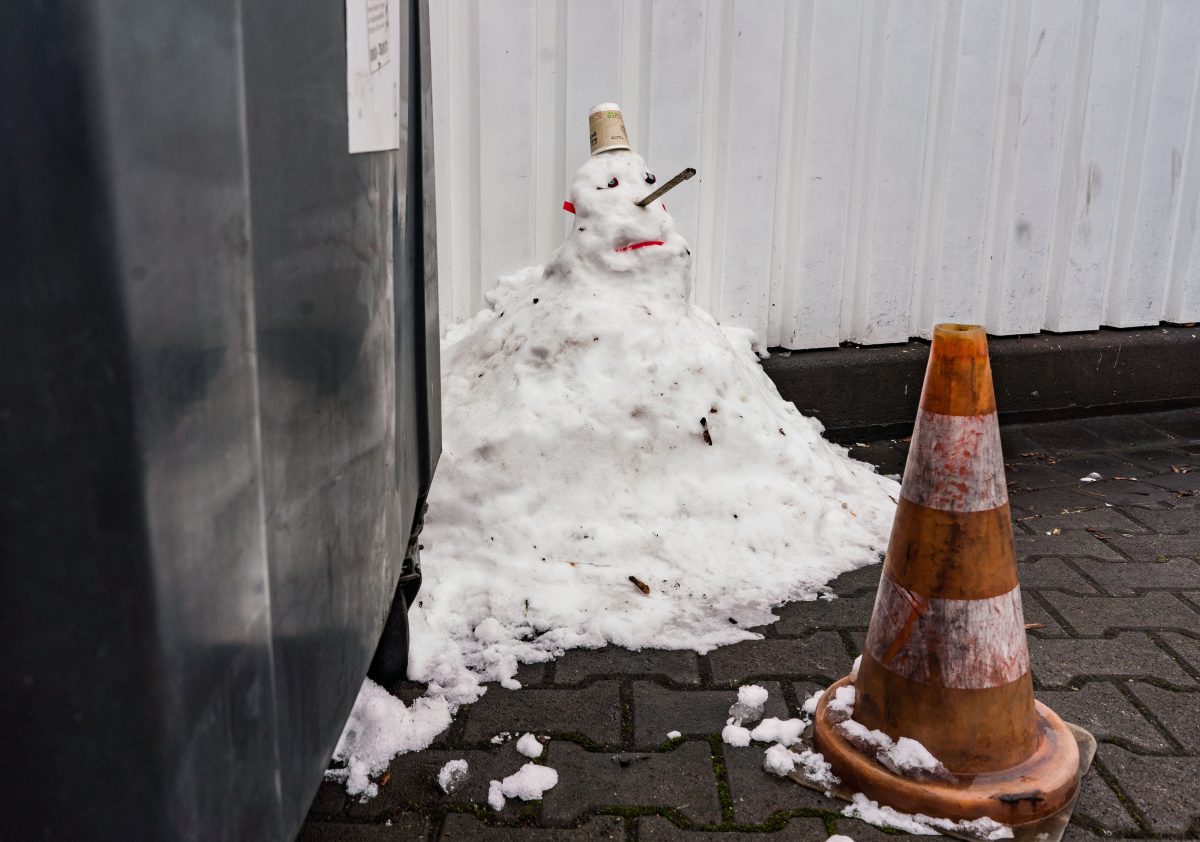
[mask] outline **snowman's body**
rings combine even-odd
[[[876,560],[885,545],[899,487],[821,438],[819,425],[782,400],[754,357],[748,331],[723,331],[707,313],[687,301],[692,256],[661,202],[636,206],[653,189],[644,160],[630,152],[606,152],[589,159],[572,182],[573,230],[547,263],[502,280],[488,297],[491,306],[448,338],[443,355],[444,453],[430,497],[421,605],[413,610],[413,678],[434,682],[453,704],[478,696],[478,680],[511,680],[519,661],[539,661],[565,649],[613,642],[630,647],[701,649],[754,636],[745,628],[771,620],[770,607],[786,599],[811,598],[835,575]]]

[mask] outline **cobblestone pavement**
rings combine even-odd
[[[493,687],[480,701],[460,712],[451,728],[429,751],[396,757],[378,798],[366,803],[349,802],[338,786],[324,784],[313,804],[302,840],[458,839],[563,842],[570,840],[754,840],[821,840],[836,830],[861,842],[886,838],[883,831],[839,815],[840,804],[762,771],[763,747],[730,748],[718,736],[739,683],[758,682],[771,691],[766,716],[793,714],[808,692],[844,675],[863,642],[880,569],[877,563],[833,582],[839,600],[786,604],[762,638],[698,655],[692,652],[603,650],[571,652],[551,664],[524,667],[520,692]],[[1084,784],[1068,840],[1200,836],[1200,409],[1004,427],[1003,434],[1026,620],[1045,625],[1029,633],[1037,696],[1067,719],[1091,729],[1100,743],[1097,759]],[[559,784],[540,802],[512,803],[499,815],[486,808],[487,781],[509,774],[524,762],[512,743],[490,745],[493,734],[532,731],[550,739],[543,760],[559,772]],[[888,473],[902,470],[906,444],[884,441],[854,447],[854,454]],[[434,778],[445,761],[462,757],[470,762],[471,780],[452,797],[442,794]],[[1088,484],[1078,480],[1094,471],[1104,478]]]

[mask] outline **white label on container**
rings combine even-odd
[[[405,28],[399,0],[345,0],[346,17],[347,93],[348,144],[350,153],[380,151],[400,148],[400,138],[402,46],[405,40]]]

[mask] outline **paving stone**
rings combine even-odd
[[[1088,491],[1060,488],[1053,488],[1020,493],[1009,497],[1012,506],[1031,513],[1044,516],[1055,516],[1067,514],[1089,513],[1105,507],[1103,502],[1090,492],[1091,483]],[[1092,524],[1084,523],[1079,528]]]
[[[1193,671],[1200,672],[1200,641],[1180,634],[1168,632],[1158,636],[1189,665]]]
[[[382,842],[386,841],[391,842],[424,840],[429,837],[429,826],[426,818],[416,813],[409,812],[390,818],[390,824],[364,824],[307,822],[301,829],[296,842]]]
[[[1139,465],[1146,473],[1159,475],[1170,473],[1172,465],[1184,465],[1194,461],[1195,457],[1182,448],[1175,447],[1157,447],[1139,448],[1127,450],[1117,455]]]
[[[737,690],[677,690],[664,687],[652,682],[635,682],[633,686],[633,703],[636,747],[640,749],[654,749],[667,739],[666,734],[675,730],[687,737],[700,737],[720,733],[726,722],[729,709],[737,699]],[[764,717],[788,718],[788,709],[779,682],[760,682],[770,695],[764,707]]]
[[[1141,535],[1130,537],[1118,534],[1112,534],[1109,541],[1111,546],[1136,561],[1159,561],[1169,557],[1184,557],[1192,559],[1200,559],[1200,534],[1187,534]]]
[[[1125,560],[1122,556],[1092,534],[1083,530],[1063,530],[1057,534],[1050,530],[1043,530],[1033,535],[1014,533],[1014,547],[1018,561],[1023,562],[1039,556],[1072,557],[1089,557],[1115,561]],[[1036,521],[1032,528],[1037,529]]]
[[[1155,425],[1142,414],[1131,415],[1126,414],[1089,418],[1081,422],[1086,425],[1089,431],[1105,439],[1118,449],[1133,446],[1147,446],[1160,442],[1169,443],[1174,441],[1175,437]]]
[[[1129,516],[1148,527],[1152,531],[1164,534],[1181,534],[1189,532],[1196,533],[1195,541],[1200,544],[1200,511],[1194,510],[1163,508],[1139,508],[1128,510]]]
[[[1045,591],[1041,594],[1078,634],[1085,636],[1099,636],[1107,631],[1125,628],[1155,630],[1176,629],[1200,631],[1200,614],[1173,594],[1165,591],[1153,592],[1138,596],[1116,597],[1078,596],[1052,591]]]
[[[1194,441],[1200,438],[1200,409],[1183,409],[1152,413],[1146,413],[1138,415],[1142,421],[1161,430],[1170,436],[1183,441]]]
[[[1070,636],[1054,616],[1052,616],[1039,600],[1036,592],[1022,586],[1022,606],[1026,624],[1042,624],[1044,628],[1029,629],[1027,634],[1040,638],[1062,638]]]
[[[343,785],[333,782],[323,781],[320,785],[309,808],[308,816],[320,819],[327,819],[343,813],[349,800]]]
[[[1200,816],[1200,757],[1148,757],[1137,755],[1113,745],[1100,745],[1099,754],[1106,768],[1114,775],[1123,791],[1134,803],[1155,833],[1181,835],[1187,831],[1193,820]]]
[[[901,838],[914,839],[924,838],[913,834],[889,832],[860,820],[842,817],[838,817],[836,821],[837,833],[850,837],[855,842],[892,842]],[[818,842],[822,837],[818,836],[813,838]],[[841,806],[845,806],[843,802],[837,802]]]
[[[840,597],[846,597],[868,593],[872,594],[876,593],[882,572],[882,563],[874,563],[847,573],[842,574],[829,583],[830,589]]]
[[[1029,436],[1027,431],[1037,425],[1031,424],[1018,424],[1014,425],[1001,425],[1000,434],[1003,453],[1009,456],[1018,456],[1023,453],[1040,452],[1045,448]]]
[[[1072,820],[1073,824],[1082,823],[1089,820],[1113,835],[1130,835],[1139,833],[1140,829],[1135,819],[1123,805],[1120,799],[1093,767],[1081,782],[1080,794]]]
[[[783,829],[770,833],[726,831],[706,831],[682,830],[663,817],[653,816],[639,819],[637,826],[637,839],[641,842],[817,842],[827,837],[823,820],[819,818],[791,818]]]
[[[776,812],[804,808],[813,808],[835,812],[841,809],[842,803],[802,786],[789,778],[784,778],[765,771],[762,765],[767,746],[755,743],[745,749],[725,746],[723,750],[735,821],[742,824],[760,824]]]
[[[1172,559],[1160,562],[1110,562],[1080,559],[1075,562],[1080,570],[1112,595],[1127,595],[1139,590],[1161,589],[1176,590],[1200,588],[1200,562],[1186,559]]]
[[[1064,720],[1085,728],[1099,740],[1122,739],[1134,747],[1145,751],[1162,752],[1171,750],[1171,745],[1116,686],[1107,682],[1089,682],[1078,690],[1040,691],[1036,694],[1038,700],[1049,706]]]
[[[653,649],[631,650],[611,646],[598,649],[569,651],[555,663],[554,683],[559,684],[575,684],[599,676],[661,676],[680,684],[697,685],[700,680],[696,652],[689,651]]]
[[[778,635],[802,635],[817,629],[827,629],[857,627],[868,627],[875,600],[875,592],[871,591],[862,595],[842,597],[831,600],[819,599],[806,602],[795,602],[787,604],[776,610],[782,618],[773,626]]]
[[[1200,755],[1200,693],[1170,690],[1141,682],[1130,682],[1125,685],[1133,694],[1184,748],[1188,752]]]
[[[1006,480],[1010,497],[1029,491],[1061,486],[1069,486],[1077,483],[1078,478],[1058,469],[1057,464],[1049,464],[1041,459],[1016,457],[1005,460]],[[1086,475],[1089,471],[1085,471],[1081,476]]]
[[[1046,423],[1030,424],[1025,431],[1026,435],[1045,450],[1052,453],[1064,453],[1076,451],[1105,450],[1111,448],[1111,443],[1102,436],[1092,431],[1085,421],[1066,420]]]
[[[1031,590],[1054,589],[1087,594],[1097,593],[1097,589],[1074,569],[1070,564],[1062,559],[1049,557],[1020,562],[1018,566],[1018,576],[1023,590]]]
[[[865,644],[866,630],[853,630],[848,633],[850,640],[849,650],[852,659],[858,657],[863,651]]]
[[[470,744],[488,740],[499,732],[515,730],[554,734],[579,734],[597,743],[617,744],[621,736],[621,713],[618,683],[614,681],[598,681],[585,688],[523,689],[515,691],[493,688],[481,699],[465,709],[466,721],[464,740]]]
[[[387,769],[390,776],[385,784],[379,776],[380,787],[378,796],[365,802],[353,801],[348,808],[348,816],[361,820],[372,820],[399,810],[450,804],[486,804],[489,780],[502,778],[514,772],[529,760],[516,751],[515,740],[488,750],[477,749],[469,750],[431,749],[397,755]],[[452,759],[467,760],[469,776],[460,789],[448,795],[439,786],[437,776],[443,766]]]
[[[765,676],[809,677],[833,680],[848,672],[852,657],[848,655],[839,635],[831,631],[818,631],[806,638],[768,639],[747,641],[716,649],[708,655],[714,681],[720,683],[744,682],[748,679]]]
[[[571,821],[589,811],[611,806],[659,807],[676,809],[691,820],[700,824],[715,824],[721,821],[721,810],[709,743],[696,741],[686,742],[669,752],[636,754],[629,753],[589,752],[572,743],[552,741],[546,754],[546,764],[559,772],[559,784],[545,794],[543,805],[543,819],[559,824]]]
[[[1146,533],[1146,529],[1124,514],[1126,509],[1115,505],[1111,507],[1100,505],[1083,511],[1069,510],[1055,514],[1042,514],[1026,513],[1020,509],[1014,509],[1016,522],[1023,524],[1038,534],[1044,534],[1055,529],[1081,531],[1090,529],[1102,531],[1104,535],[1138,534]],[[1131,509],[1139,513],[1142,509]]]
[[[1146,635],[1138,632],[1121,632],[1111,639],[1028,639],[1034,675],[1046,687],[1063,686],[1076,677],[1102,677],[1157,678],[1165,682],[1185,688],[1194,688],[1196,684],[1181,667]]]
[[[1102,479],[1086,485],[1086,493],[1101,503],[1109,503],[1115,506],[1154,506],[1164,503],[1172,503],[1177,496],[1149,482],[1143,476],[1136,479]]]
[[[623,819],[611,816],[594,816],[577,828],[548,828],[489,826],[472,815],[453,813],[447,815],[440,838],[444,842],[466,842],[476,840],[483,842],[606,842],[610,840],[624,840],[625,834]],[[405,837],[395,837],[398,842]]]

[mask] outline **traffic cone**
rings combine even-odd
[[[813,742],[846,788],[904,812],[958,820],[988,817],[1012,826],[1037,822],[1069,806],[1077,791],[1081,757],[1074,733],[1054,712],[1034,699],[986,337],[980,326],[936,325],[899,502],[859,671],[836,682],[823,696],[815,712]],[[921,742],[942,767],[919,777],[894,772],[856,746],[872,749],[826,710],[837,689],[852,683],[855,691],[852,719],[893,739],[907,737]]]

